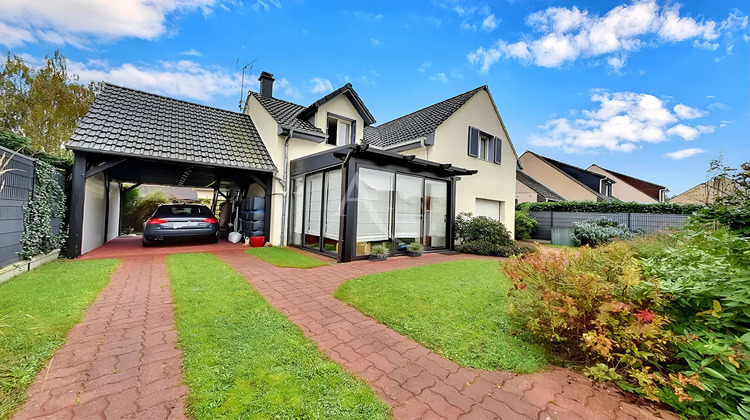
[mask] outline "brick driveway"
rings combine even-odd
[[[301,328],[307,337],[316,341],[322,351],[338,363],[367,381],[384,401],[393,407],[395,419],[465,418],[488,419],[625,419],[678,418],[675,414],[629,404],[616,392],[595,387],[589,380],[568,370],[551,366],[548,371],[529,375],[515,375],[460,367],[335,299],[332,293],[343,281],[375,272],[475,257],[463,255],[426,254],[420,258],[397,257],[381,264],[364,261],[326,266],[307,270],[278,268],[245,254],[242,247],[224,245],[214,249],[214,253],[243,274],[257,291]],[[29,390],[29,399],[14,419],[47,418],[138,418],[161,419],[184,418],[184,398],[188,390],[181,382],[181,353],[176,348],[176,334],[169,286],[164,263],[165,249],[145,255],[132,251],[134,240],[119,238],[91,254],[87,258],[123,258],[123,263],[108,286],[88,311],[83,321],[71,330],[66,343],[40,373]],[[185,252],[185,248],[174,248],[175,252]],[[208,247],[189,251],[209,251]]]

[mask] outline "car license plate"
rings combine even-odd
[[[172,224],[173,229],[176,229],[186,227],[194,227],[198,225],[198,223],[196,222],[176,222]]]

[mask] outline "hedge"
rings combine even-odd
[[[655,203],[647,204],[635,202],[623,202],[619,201],[605,202],[581,201],[566,201],[562,202],[552,202],[520,203],[516,205],[516,210],[539,211],[582,212],[613,213],[644,213],[667,214],[692,214],[703,208],[703,206],[694,204],[660,203]]]
[[[19,136],[10,132],[4,131],[0,133],[0,146],[13,150],[21,154],[32,157],[59,169],[66,169],[72,166],[73,160],[72,154],[65,155],[65,153],[58,155],[35,151],[31,144],[31,140],[25,137]]]

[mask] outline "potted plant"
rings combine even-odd
[[[370,261],[385,261],[387,258],[388,250],[384,245],[380,244],[381,245],[376,245],[372,246],[369,258]]]
[[[424,251],[424,245],[418,242],[413,242],[408,245],[407,250],[407,255],[410,257],[417,257],[421,256],[423,251]]]

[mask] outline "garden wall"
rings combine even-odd
[[[6,168],[7,172],[0,174],[0,268],[22,260],[18,253],[22,250],[21,239],[24,230],[23,219],[23,211],[30,198],[30,193],[34,190],[35,170],[36,160],[25,155],[17,154],[12,150],[0,146],[0,156],[5,155],[5,159],[10,159]],[[53,234],[59,234],[60,215],[52,218],[52,230]],[[63,173],[58,173],[57,180],[61,185],[64,181]]]
[[[535,211],[531,211],[530,215],[538,222],[538,226],[533,235],[533,239],[551,240],[552,236],[552,228],[573,228],[573,223],[596,218],[606,217],[617,221],[625,225],[632,230],[640,229],[648,233],[673,227],[680,228],[685,226],[690,215],[686,214],[665,214],[643,213],[613,213],[579,212]]]

